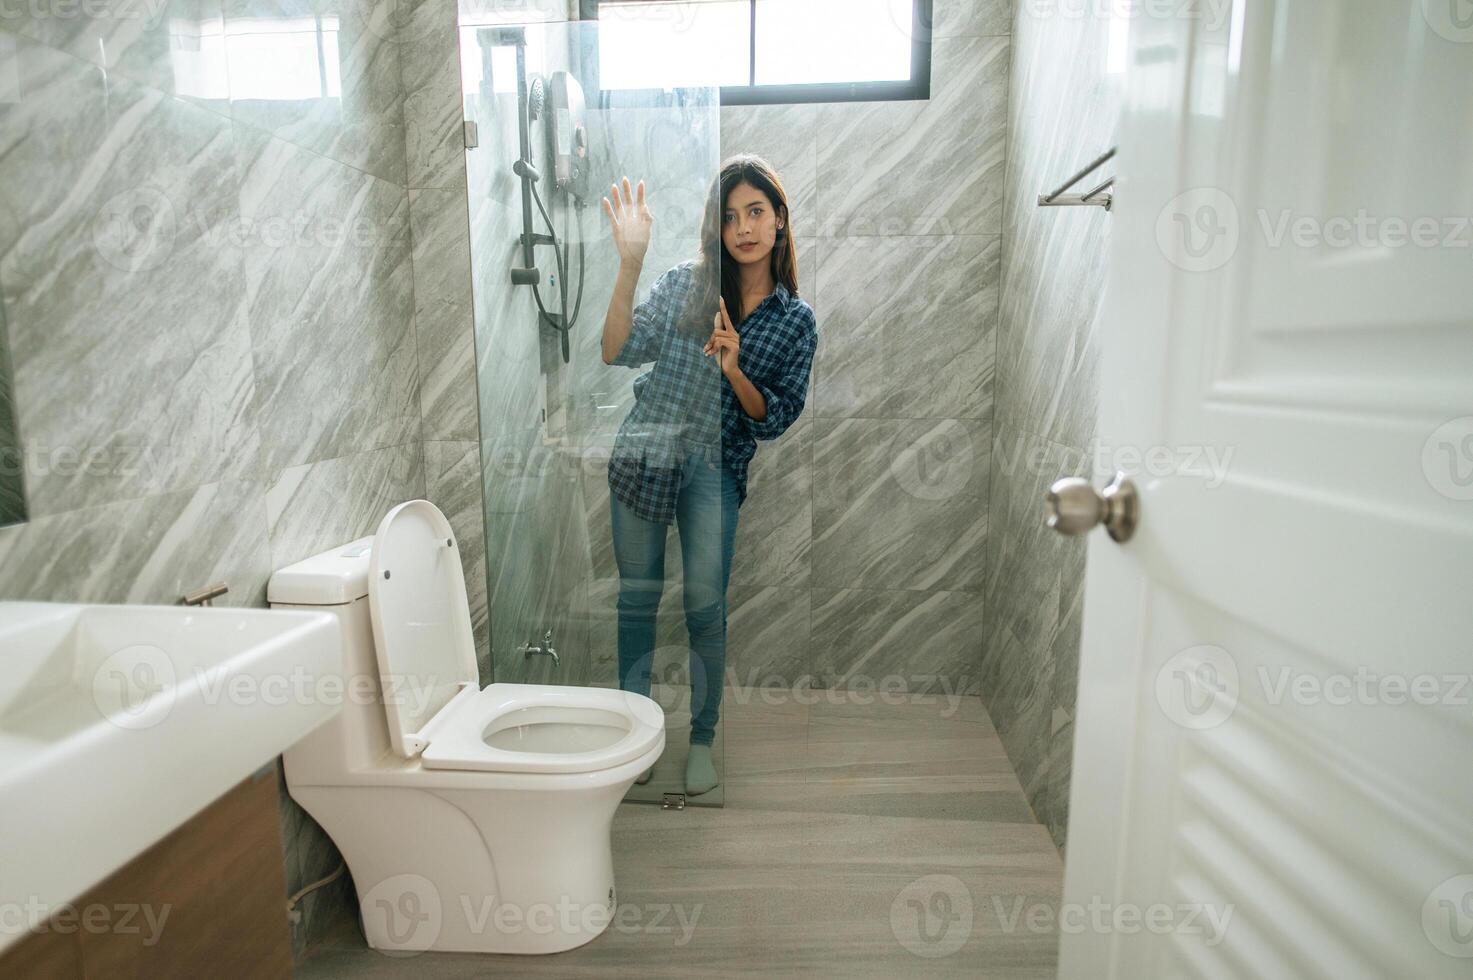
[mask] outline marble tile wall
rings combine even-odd
[[[983,597],[987,611],[981,693],[1035,812],[1062,849],[1065,843],[1082,607],[1085,540],[1060,538],[1042,525],[1043,492],[1058,476],[1090,474],[1098,396],[1096,319],[1101,299],[1111,217],[1099,209],[1038,209],[1035,199],[1115,143],[1122,76],[1112,71],[1111,44],[1124,41],[1101,8],[1022,5],[1014,20],[1008,171],[1004,212],[1002,297],[997,343],[997,378],[991,477],[991,523]]]
[[[227,603],[260,606],[271,570],[372,531],[390,505],[432,491],[460,519],[467,509],[465,446],[476,448],[474,400],[454,374],[470,339],[454,335],[459,308],[442,271],[426,278],[417,299],[418,270],[455,233],[434,181],[454,157],[405,126],[406,102],[443,80],[402,69],[403,25],[369,0],[175,0],[147,5],[110,0],[90,5],[21,5],[0,21],[0,298],[7,313],[16,407],[25,442],[31,521],[0,529],[0,598],[163,603],[210,581],[228,582]],[[294,890],[333,871],[340,859],[328,838],[282,793],[288,887]],[[306,898],[292,935],[299,950],[350,907],[346,880]],[[478,532],[466,561],[482,562]]]
[[[721,113],[721,155],[755,151],[775,165],[787,188],[798,251],[800,291],[817,312],[820,341],[807,410],[793,430],[759,449],[740,523],[733,573],[729,671],[741,684],[863,686],[897,678],[909,689],[977,692],[987,605],[984,594],[993,440],[996,332],[1001,279],[1011,21],[1009,0],[937,0],[934,19],[932,92],[929,101],[727,107]]]

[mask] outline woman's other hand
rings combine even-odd
[[[641,179],[633,190],[627,176],[622,179],[622,195],[618,183],[611,185],[612,203],[609,197],[603,198],[603,206],[610,222],[613,239],[622,262],[637,265],[642,265],[650,241],[653,216],[646,203],[645,186]]]
[[[722,373],[729,377],[738,372],[739,337],[731,321],[724,303],[724,298],[720,298],[718,311],[715,317],[713,334],[702,349],[705,354],[716,353]]]

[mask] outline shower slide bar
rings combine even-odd
[[[1111,189],[1115,181],[1113,176],[1083,194],[1070,194],[1066,193],[1087,176],[1102,166],[1116,155],[1118,146],[1103,154],[1071,177],[1051,194],[1040,195],[1038,199],[1038,207],[1049,207],[1099,206],[1110,212],[1114,196],[1105,192]]]

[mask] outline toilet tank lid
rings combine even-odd
[[[370,535],[303,560],[275,572],[268,585],[268,602],[272,604],[303,605],[337,605],[351,603],[369,594],[368,580],[374,537]]]

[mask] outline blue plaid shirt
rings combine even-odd
[[[739,504],[745,500],[748,466],[756,451],[756,440],[776,439],[798,418],[805,404],[817,338],[815,314],[809,304],[789,292],[781,282],[739,325],[738,367],[765,398],[767,412],[761,422],[746,413],[714,357],[703,353],[704,339],[690,338],[676,331],[676,321],[696,283],[695,260],[688,260],[661,274],[646,300],[634,308],[629,336],[612,363],[635,368],[653,360],[655,366],[634,381],[635,404],[619,429],[611,454],[608,477],[611,492],[643,520],[673,524],[684,462],[692,453],[717,451],[734,474]]]

